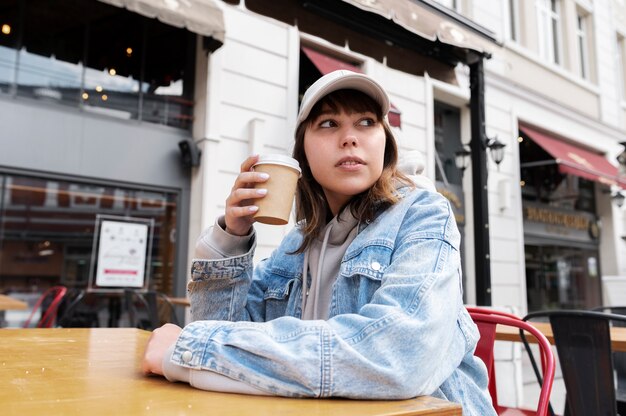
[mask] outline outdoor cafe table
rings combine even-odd
[[[0,294],[0,327],[6,326],[6,322],[4,318],[5,316],[5,311],[10,310],[24,310],[28,309],[28,304],[21,300],[5,295]]]
[[[425,396],[409,400],[393,401],[363,401],[336,399],[301,399],[240,395],[201,391],[183,383],[171,383],[161,377],[146,377],[140,372],[142,356],[149,332],[132,328],[58,328],[54,329],[0,329],[0,412],[3,416],[14,415],[137,415],[177,415],[204,414],[225,416],[326,415],[389,415],[462,415],[461,407],[453,403]]]
[[[168,297],[169,300],[172,304],[182,306],[186,306],[186,307],[190,306],[190,302],[188,298],[184,297]]]
[[[612,349],[614,351],[626,351],[626,327],[616,327],[614,326],[610,328]],[[496,330],[496,340],[505,341],[521,342],[518,329],[501,325],[497,325]],[[544,335],[553,346],[554,344],[554,339],[551,326],[548,322],[529,322],[535,327]],[[528,341],[532,343],[536,343],[536,339],[531,335],[527,334]]]
[[[0,294],[0,311],[11,310],[24,310],[28,308],[28,304],[25,302],[18,299],[13,298],[9,296]]]

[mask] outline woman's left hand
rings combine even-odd
[[[152,374],[163,375],[163,368],[162,363],[164,356],[167,351],[176,341],[182,330],[179,326],[168,323],[154,330],[147,343],[142,364],[142,369],[145,374]]]

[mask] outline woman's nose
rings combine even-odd
[[[358,145],[358,141],[356,136],[352,133],[347,133],[343,138],[341,142],[341,146],[344,147],[354,147]]]

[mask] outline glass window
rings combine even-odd
[[[509,16],[509,36],[511,40],[518,42],[519,40],[519,36],[518,7],[518,0],[508,0]]]
[[[524,201],[534,201],[549,205],[556,208],[585,211],[594,214],[596,213],[595,196],[595,182],[572,175],[567,175],[560,172],[558,165],[552,156],[521,132],[518,139],[519,145],[521,192]]]
[[[97,213],[115,216],[154,219],[154,235],[152,243],[151,262],[148,266],[150,288],[169,294],[173,294],[178,194],[172,192],[139,190],[130,188],[62,180],[13,175],[0,175],[0,292],[40,292],[55,284],[84,289],[88,283],[96,217]]]
[[[22,5],[24,12],[18,28],[20,41],[18,46],[19,50],[17,65],[16,90],[18,95],[56,103],[77,106],[79,101],[83,64],[82,56],[84,51],[85,30],[79,12],[70,8],[48,6],[40,2],[27,2]]]
[[[561,64],[560,35],[560,5],[558,0],[536,0],[538,18],[539,53],[541,57],[552,63]]]
[[[0,94],[11,94],[13,86],[15,82],[17,55],[17,44],[18,38],[17,34],[18,20],[18,13],[17,0],[8,0],[5,2],[8,7],[4,7],[0,16]]]
[[[461,135],[460,113],[459,109],[441,102],[436,101],[434,105],[434,120],[435,142],[436,157],[435,162],[435,179],[446,184],[462,185],[462,177],[463,173],[457,168],[455,161],[455,152],[462,148]]]
[[[579,63],[579,73],[582,78],[589,79],[589,64],[588,31],[589,33],[588,26],[589,22],[588,15],[584,15],[580,11],[577,15],[576,35]]]
[[[55,2],[11,0],[0,18],[0,93],[16,95],[80,108],[84,111],[126,119],[136,119],[186,129],[191,128],[193,109],[193,76],[196,35],[135,13],[97,1],[82,2],[59,0]]]
[[[622,100],[626,99],[626,38],[622,35],[618,33],[616,41],[616,50],[617,48],[616,59],[617,79],[619,83],[621,96]]]
[[[601,283],[597,250],[554,245],[525,245],[526,279],[529,312],[540,310],[555,309],[589,309],[601,304]]]

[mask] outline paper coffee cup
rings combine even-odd
[[[262,198],[257,199],[255,203],[259,208],[253,217],[259,222],[266,224],[277,225],[283,225],[288,223],[292,207],[298,179],[301,175],[301,171],[298,161],[288,156],[277,154],[259,155],[259,160],[253,167],[254,171],[259,172],[263,172],[269,174],[269,179],[265,182],[256,184],[254,188],[262,188],[267,189],[267,194]]]

